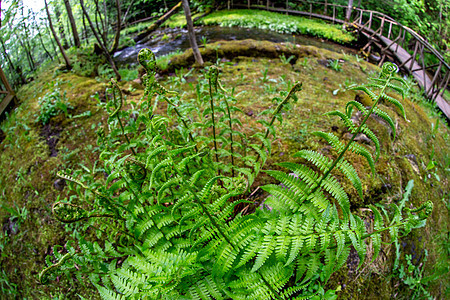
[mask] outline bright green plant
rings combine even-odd
[[[338,72],[342,71],[342,66],[339,61],[339,60],[335,59],[337,60],[329,60],[328,66],[333,70]]]
[[[406,265],[401,265],[399,269],[399,277],[402,281],[408,288],[412,290],[411,299],[434,299],[431,294],[427,290],[427,285],[432,277],[424,277],[423,273],[425,268],[424,265],[426,263],[428,254],[427,250],[425,248],[425,255],[423,261],[420,265],[415,265],[412,261],[412,255],[406,255]]]
[[[402,80],[395,77],[396,65],[386,64],[379,77],[371,84],[353,88],[366,92],[374,102],[369,110],[356,101],[348,101],[344,112],[334,111],[328,114],[340,117],[353,136],[346,144],[331,133],[319,132],[314,133],[329,142],[337,153],[336,157],[328,157],[314,151],[303,150],[293,155],[305,162],[301,164],[289,162],[278,164],[293,173],[266,170],[265,173],[280,181],[283,185],[268,185],[261,187],[271,195],[260,209],[246,199],[252,185],[270,156],[272,140],[276,135],[275,120],[281,121],[283,111],[297,100],[296,92],[301,91],[301,83],[290,84],[290,89],[274,99],[277,105],[266,112],[259,122],[267,129],[250,137],[239,130],[241,123],[234,115],[241,112],[235,105],[236,99],[232,92],[225,90],[220,83],[218,67],[211,66],[196,88],[197,99],[188,102],[175,92],[167,90],[155,80],[155,56],[147,49],[140,52],[138,59],[148,73],[144,76],[145,92],[139,115],[133,119],[124,107],[120,88],[113,81],[110,92],[112,100],[107,104],[109,132],[99,131],[99,142],[103,151],[100,156],[107,176],[106,180],[96,179],[95,169],[89,173],[61,171],[57,175],[67,180],[76,195],[53,205],[54,216],[62,222],[79,224],[74,234],[75,241],[53,251],[55,257],[47,259],[48,267],[41,272],[40,279],[44,283],[62,272],[74,272],[80,280],[86,273],[104,299],[299,299],[334,295],[332,291],[325,292],[322,287],[331,275],[344,264],[353,245],[360,258],[360,265],[364,263],[367,239],[371,239],[377,256],[381,247],[382,235],[389,234],[391,242],[397,240],[400,232],[405,234],[423,222],[431,212],[433,203],[429,202],[414,210],[401,209],[395,204],[382,216],[378,209],[370,205],[376,225],[368,230],[361,218],[351,213],[348,195],[335,177],[336,172],[344,174],[362,198],[362,185],[357,173],[345,156],[350,151],[365,157],[374,173],[374,158],[365,147],[353,141],[360,132],[365,134],[375,143],[377,158],[380,151],[378,138],[365,124],[373,113],[384,119],[395,129],[392,119],[377,106],[380,101],[391,101],[404,114],[400,101],[386,95],[387,88],[403,92]],[[157,114],[155,107],[161,101],[168,103],[168,117]],[[91,227],[104,242],[100,243],[82,232]],[[360,124],[354,124],[350,119],[355,110],[365,116]],[[240,204],[252,207],[253,213],[243,213]]]
[[[228,27],[237,26],[247,28],[255,28],[275,31],[280,33],[291,34],[302,34],[329,39],[341,43],[350,43],[356,39],[349,33],[342,30],[342,26],[332,25],[319,20],[310,19],[291,15],[287,15],[278,13],[258,10],[238,9],[240,10],[226,10],[216,11],[200,19],[199,22],[204,25],[218,25]]]
[[[36,122],[40,123],[44,125],[50,122],[51,118],[63,112],[67,118],[69,115],[67,110],[72,109],[71,105],[69,104],[66,96],[66,92],[61,92],[59,86],[61,82],[56,81],[50,91],[38,100],[40,108],[40,112],[37,116]]]
[[[286,57],[284,54],[284,53],[279,57],[282,63],[285,64],[289,64],[294,58],[295,60],[295,56],[293,55],[292,55],[287,58]]]

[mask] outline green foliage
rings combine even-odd
[[[316,37],[324,38],[341,43],[349,43],[355,40],[352,35],[342,30],[340,26],[328,24],[319,20],[315,20],[294,16],[265,11],[241,9],[242,10],[228,10],[216,11],[206,16],[199,21],[205,25],[238,26],[246,28],[253,28],[266,29],[282,33],[291,34],[304,34]]]
[[[412,293],[409,299],[434,299],[431,294],[427,290],[427,285],[432,277],[424,277],[423,273],[425,268],[424,264],[427,262],[428,253],[425,248],[425,253],[423,261],[424,262],[419,265],[414,264],[411,255],[406,255],[406,265],[400,265],[398,276],[402,281],[412,292]]]
[[[40,110],[39,115],[35,116],[37,117],[36,122],[40,123],[44,125],[49,123],[50,119],[55,116],[63,112],[67,118],[69,115],[68,110],[72,108],[68,102],[65,91],[62,93],[59,87],[61,83],[60,81],[55,81],[57,82],[53,82],[53,86],[49,92],[42,97],[39,98],[39,102]]]
[[[297,97],[302,88],[300,83],[293,84],[273,100],[277,105],[265,111],[259,121],[267,130],[249,136],[240,131],[241,123],[234,115],[242,113],[235,105],[237,100],[233,91],[225,90],[219,79],[219,68],[210,66],[195,87],[196,98],[189,101],[160,85],[155,78],[156,62],[154,54],[145,48],[137,58],[148,73],[143,77],[145,93],[138,111],[127,112],[120,88],[113,81],[108,93],[110,101],[104,106],[109,115],[108,126],[98,132],[106,178],[97,175],[95,169],[85,168],[85,172],[64,170],[57,175],[69,182],[74,195],[53,205],[53,213],[58,220],[76,226],[73,235],[75,241],[66,244],[66,251],[53,250],[55,258],[47,257],[48,267],[41,272],[40,281],[45,282],[61,273],[73,272],[80,281],[86,273],[103,299],[299,299],[335,296],[332,290],[325,293],[323,287],[331,275],[346,262],[352,245],[357,251],[362,265],[366,255],[366,241],[372,240],[376,257],[381,247],[382,238],[391,242],[424,222],[433,209],[431,201],[413,210],[394,204],[389,208],[383,208],[383,214],[374,206],[370,206],[374,220],[374,228],[367,228],[362,218],[352,214],[347,194],[335,174],[343,174],[362,198],[363,191],[359,176],[345,156],[349,152],[363,156],[373,170],[375,161],[367,148],[354,142],[355,136],[363,132],[377,145],[376,156],[379,152],[377,136],[365,124],[372,113],[392,121],[377,105],[381,101],[391,101],[404,114],[401,104],[385,93],[388,89],[404,92],[403,81],[395,77],[396,65],[386,64],[380,76],[367,85],[352,88],[366,92],[374,102],[370,110],[355,101],[348,102],[344,113],[335,111],[328,114],[340,117],[353,136],[346,144],[330,133],[318,132],[314,134],[327,140],[333,147],[336,157],[329,157],[315,151],[303,150],[295,154],[303,163],[279,163],[280,167],[289,169],[292,173],[270,170],[263,171],[280,182],[262,187],[270,196],[261,208],[247,200],[248,193],[271,153],[272,140],[276,137],[275,120],[282,121],[282,114]],[[155,107],[162,101],[167,102],[167,117],[157,114]],[[354,124],[350,119],[356,110],[364,116],[360,124]],[[89,227],[105,242],[100,243],[85,233]],[[242,211],[243,204],[253,208],[254,213],[247,214]],[[184,79],[181,75],[174,78],[175,86]]]
[[[329,67],[333,70],[338,72],[342,71],[342,66],[340,64],[339,60],[335,59],[337,60],[330,60],[328,64]]]

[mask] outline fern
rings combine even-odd
[[[377,106],[381,100],[393,103],[404,114],[400,102],[385,94],[387,89],[403,92],[403,81],[394,77],[395,69],[390,63],[384,66],[380,76],[367,85],[353,88],[366,92],[374,103],[369,109],[354,101],[348,101],[344,112],[333,111],[327,115],[339,117],[353,137],[345,143],[332,133],[318,132],[314,134],[330,143],[337,157],[326,156],[311,150],[302,150],[295,154],[301,163],[286,162],[278,164],[292,173],[270,170],[263,171],[282,183],[266,185],[261,188],[272,195],[265,202],[272,210],[257,210],[250,214],[240,213],[239,205],[253,205],[246,198],[249,190],[270,155],[272,139],[276,136],[275,120],[281,121],[281,110],[296,99],[302,85],[298,83],[280,97],[276,108],[268,111],[271,119],[261,121],[266,130],[249,137],[239,131],[241,124],[234,114],[242,113],[235,105],[236,97],[221,85],[218,67],[210,67],[196,89],[196,98],[189,102],[180,95],[165,88],[156,81],[155,56],[148,50],[142,50],[137,58],[148,73],[144,76],[145,92],[141,110],[135,122],[130,121],[119,87],[113,81],[111,86],[112,98],[107,105],[110,132],[100,131],[99,142],[103,144],[101,156],[108,179],[98,182],[61,171],[58,175],[70,181],[77,196],[54,204],[54,217],[64,222],[78,222],[106,235],[104,243],[93,242],[78,233],[76,243],[69,243],[67,255],[55,254],[55,259],[47,259],[48,267],[41,273],[41,282],[61,271],[94,274],[89,277],[103,299],[306,299],[319,293],[328,278],[346,262],[351,246],[355,247],[362,265],[366,255],[366,240],[370,239],[374,246],[374,259],[379,253],[384,235],[390,235],[390,241],[396,242],[400,233],[419,226],[431,212],[432,206],[428,203],[414,211],[406,209],[404,203],[393,207],[394,215],[383,214],[374,206],[370,206],[374,216],[374,227],[366,229],[363,220],[351,213],[348,194],[339,181],[338,173],[348,180],[362,198],[363,192],[360,177],[345,155],[350,151],[365,157],[371,169],[375,172],[375,160],[368,149],[354,141],[357,134],[365,134],[374,142],[376,158],[380,155],[380,144],[376,134],[365,123],[372,114],[380,115],[395,130],[392,119]],[[154,110],[160,99],[167,102],[172,124],[167,117],[154,116]],[[360,111],[364,118],[359,124],[352,121],[354,111]]]

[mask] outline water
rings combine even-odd
[[[210,43],[222,40],[242,40],[246,39],[263,40],[279,43],[284,42],[289,42],[301,45],[310,45],[336,52],[350,52],[349,48],[330,42],[306,36],[300,35],[281,34],[273,31],[253,28],[226,27],[212,26],[205,26],[203,27],[196,27],[195,31],[198,44],[201,46],[203,42]],[[132,47],[128,47],[115,53],[114,59],[120,66],[137,64],[137,55],[140,50],[144,48],[148,48],[154,52],[157,57],[171,53],[179,50],[183,51],[190,48],[187,30],[178,28],[167,28],[163,29],[159,29],[152,33],[151,39],[143,43],[138,43]]]

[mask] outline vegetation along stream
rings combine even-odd
[[[1,0],[0,66],[0,299],[411,299],[450,299],[450,158],[448,121],[428,98],[392,53],[384,53],[379,40],[367,38],[356,26],[360,10],[372,15],[373,27],[381,26],[380,13],[401,23],[423,37],[448,64],[449,52],[449,0],[284,1],[229,0],[94,0],[35,1]],[[429,51],[416,56],[432,66],[425,71],[437,82],[441,80],[435,55]],[[405,53],[413,55],[416,48],[410,35],[404,35]],[[396,37],[402,32],[393,24],[389,32]]]

